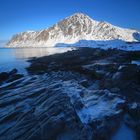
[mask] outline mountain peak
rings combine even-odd
[[[80,12],[76,12],[78,13],[75,13],[71,16],[89,16],[85,14]]]
[[[75,13],[67,18],[74,18],[85,19],[86,18],[92,20],[88,15],[80,12],[76,12],[78,13]]]
[[[101,22],[94,20],[87,15],[83,13],[74,13],[74,14],[62,20],[51,27],[47,29],[34,32],[24,32],[23,34],[19,34],[13,37],[7,45],[8,47],[13,46],[17,47],[26,46],[47,46],[45,47],[55,46],[60,43],[67,44],[74,44],[82,40],[102,41],[109,40],[118,40],[129,41],[129,42],[133,41],[137,41],[136,37],[139,36],[140,33],[135,30],[125,29],[118,27],[114,26],[111,24],[107,22],[103,21]],[[86,46],[86,44],[83,45]]]

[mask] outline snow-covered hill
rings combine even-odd
[[[53,26],[47,29],[38,31],[29,31],[21,33],[18,34],[13,36],[11,40],[8,42],[7,47],[51,47],[56,46],[59,44],[76,44],[78,47],[78,43],[82,40],[86,40],[83,45],[87,46],[86,45],[87,41],[89,46],[91,41],[101,42],[104,41],[113,41],[120,40],[128,42],[140,41],[140,32],[135,30],[127,29],[120,28],[110,24],[111,23],[95,21],[88,16],[84,14],[80,13],[77,13],[67,18],[57,23]]]

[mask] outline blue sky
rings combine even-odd
[[[10,39],[12,35],[21,32],[28,30],[38,30],[46,28],[52,25],[67,16],[69,16],[75,13],[76,12],[81,12],[87,14],[91,17],[96,20],[102,21],[106,21],[118,26],[131,28],[135,28],[140,30],[140,0],[0,0],[0,40],[5,40]]]

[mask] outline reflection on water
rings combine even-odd
[[[0,50],[0,72],[5,71],[9,71],[13,69],[13,68],[17,68],[18,69],[20,73],[26,73],[25,68],[30,64],[26,61],[30,58],[34,57],[38,57],[50,55],[57,53],[61,53],[71,50],[75,49],[73,48],[3,48],[1,49]]]
[[[74,49],[72,48],[19,48],[21,49],[16,49],[12,51],[14,56],[17,58],[26,59],[33,57],[38,57],[50,55],[57,53],[61,53]]]

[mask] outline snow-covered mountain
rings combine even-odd
[[[126,29],[121,28],[110,24],[111,23],[95,21],[88,16],[82,13],[77,13],[57,23],[53,26],[47,29],[42,30],[38,31],[29,31],[21,33],[14,35],[10,41],[8,42],[7,47],[51,47],[56,46],[59,44],[74,44],[81,41],[82,40],[84,40],[85,46],[87,41],[103,41],[122,40],[128,42],[139,41],[140,39],[140,32],[136,30]]]

